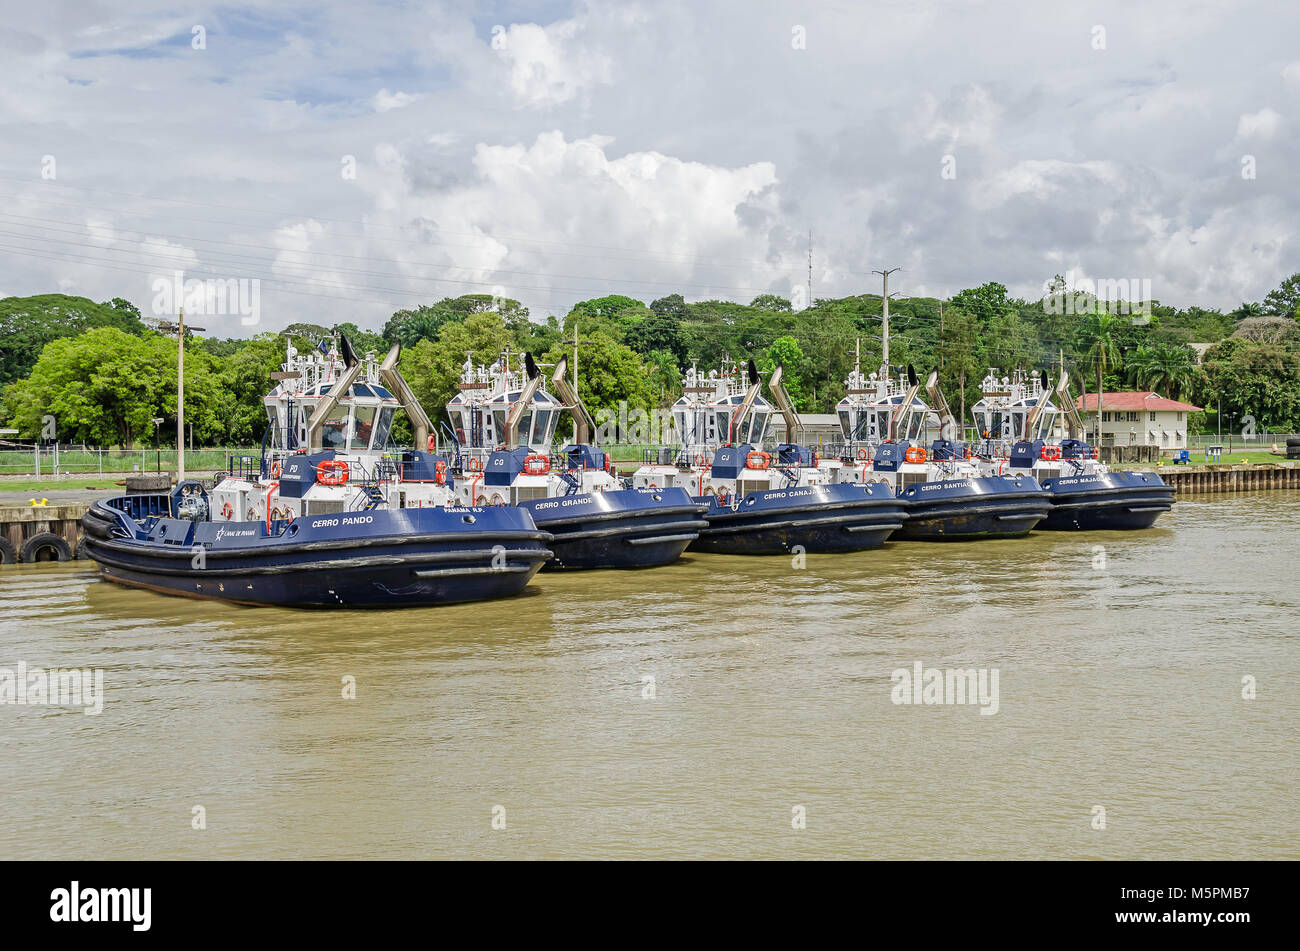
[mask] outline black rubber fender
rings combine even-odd
[[[48,560],[67,561],[72,559],[73,553],[67,541],[57,535],[47,532],[42,532],[34,535],[24,541],[21,551],[21,560],[25,563],[31,563],[41,560]],[[40,557],[46,553],[53,553],[53,559]]]
[[[13,564],[17,562],[17,553],[14,545],[6,538],[0,536],[0,564]]]
[[[90,558],[87,552],[88,540],[88,536],[82,535],[79,539],[74,550],[74,559],[80,560]]]

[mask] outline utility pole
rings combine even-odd
[[[178,312],[178,321],[174,324],[165,321],[158,324],[158,331],[165,333],[176,333],[178,340],[178,385],[177,408],[177,482],[185,479],[185,464],[184,460],[185,442],[184,401],[184,348],[185,328],[182,308]],[[206,328],[196,327],[189,327],[190,332],[202,332]]]
[[[873,270],[872,273],[881,274],[883,279],[882,308],[882,361],[888,375],[892,376],[889,359],[889,302],[890,296],[888,288],[889,276],[893,272],[901,270],[901,266],[883,270]]]
[[[562,340],[561,343],[567,345],[571,344],[573,348],[572,367],[572,383],[575,393],[577,393],[578,375],[579,345],[591,345],[595,341],[588,339],[580,339],[579,334],[578,321],[575,319],[573,326],[573,331],[571,339]]]
[[[561,340],[562,344],[572,344],[573,349],[572,370],[572,385],[574,394],[578,394],[578,371],[579,349],[580,345],[589,345],[595,342],[593,340],[585,339],[581,339],[579,335],[578,319],[574,318],[572,339],[568,340]]]

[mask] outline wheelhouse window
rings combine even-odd
[[[323,422],[321,428],[321,444],[323,448],[342,451],[346,449],[348,442],[348,431],[349,413],[348,408],[336,405]]]
[[[359,405],[354,407],[354,425],[350,445],[351,451],[363,451],[368,449],[373,432],[376,407]]]
[[[534,414],[532,410],[529,410],[520,417],[516,425],[512,445],[530,445],[530,432]]]
[[[394,414],[394,410],[390,408],[385,408],[380,410],[374,433],[373,448],[377,450],[383,450],[387,448]]]
[[[532,442],[543,445],[549,445],[552,440],[552,435],[556,420],[556,415],[555,411],[540,408],[535,411],[535,421],[534,436]]]
[[[269,421],[269,434],[268,445],[272,448],[284,448],[282,428],[278,418],[278,413],[275,407],[265,407]]]

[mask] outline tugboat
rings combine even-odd
[[[106,581],[165,593],[255,605],[355,607],[398,607],[472,601],[518,594],[549,557],[548,536],[524,510],[459,505],[446,459],[420,449],[397,451],[389,447],[393,417],[400,408],[411,418],[418,446],[428,441],[429,420],[395,365],[400,351],[395,345],[380,364],[372,352],[358,360],[345,336],[302,354],[290,343],[274,389],[264,400],[269,424],[261,456],[236,458],[210,492],[200,480],[182,480],[170,493],[122,496],[94,503],[82,521],[89,556],[97,562]]]
[[[683,395],[671,409],[681,447],[665,447],[648,454],[633,476],[633,485],[650,491],[682,486],[708,505],[705,515],[708,525],[689,550],[729,554],[781,554],[799,548],[806,552],[844,552],[879,547],[902,525],[904,506],[886,486],[837,484],[822,467],[819,455],[796,441],[798,423],[780,380],[780,367],[771,380],[786,422],[785,440],[770,453],[760,448],[774,407],[758,393],[762,385],[753,361],[749,361],[747,387],[737,366],[727,360],[720,371],[703,375],[694,366],[686,372]]]
[[[672,487],[628,488],[613,474],[609,454],[592,445],[595,423],[566,376],[568,361],[560,360],[551,379],[560,400],[541,389],[541,375],[531,356],[525,354],[523,367],[511,367],[508,351],[493,367],[474,366],[471,358],[464,366],[458,392],[446,406],[456,430],[447,432],[455,448],[455,468],[461,475],[456,493],[465,504],[515,507],[529,513],[539,528],[552,534],[550,546],[555,555],[547,569],[647,568],[674,562],[708,525],[701,516],[704,506],[693,501],[685,489]],[[563,409],[569,409],[574,422],[574,442],[551,454],[555,428]]]
[[[1084,427],[1068,391],[1068,374],[1062,373],[1055,388],[1056,404],[1046,371],[1037,377],[1019,372],[999,379],[993,370],[981,383],[982,399],[971,409],[982,437],[980,463],[984,471],[1021,472],[1033,475],[1050,495],[1051,509],[1041,528],[1052,530],[1129,530],[1150,528],[1160,515],[1173,509],[1174,490],[1155,472],[1112,471],[1099,461],[1097,449],[1076,437],[1084,434]],[[1062,417],[1068,433],[1059,439]]]
[[[937,373],[931,372],[926,384],[934,409],[916,397],[920,384],[912,367],[908,365],[905,379],[892,380],[886,367],[866,377],[856,364],[837,409],[845,442],[839,460],[840,476],[864,485],[884,484],[907,504],[907,518],[896,540],[935,541],[1020,537],[1033,530],[1050,512],[1048,493],[1028,474],[984,474],[972,460],[973,453],[957,439],[958,424],[939,386]]]

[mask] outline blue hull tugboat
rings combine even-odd
[[[396,368],[396,346],[379,365],[372,354],[357,360],[345,338],[340,338],[342,352],[327,346],[300,355],[291,343],[279,382],[264,402],[270,423],[261,458],[236,459],[210,492],[199,480],[182,480],[171,493],[123,496],[94,503],[82,520],[88,551],[107,581],[166,593],[256,605],[352,607],[399,607],[471,601],[518,594],[550,556],[548,537],[524,511],[459,505],[446,461],[423,451],[388,451],[393,414],[402,408],[411,418],[418,440],[427,439],[428,420]]]
[[[912,367],[907,367],[907,381],[892,382],[886,369],[865,377],[856,365],[847,382],[847,394],[836,408],[845,442],[838,460],[828,463],[839,479],[865,486],[884,485],[908,506],[906,520],[895,540],[942,541],[1019,537],[1028,533],[1044,520],[1050,512],[1049,496],[1033,478],[1023,474],[993,475],[982,473],[972,461],[972,452],[955,440],[957,424],[938,385],[937,374],[932,372],[926,385],[935,409],[917,398],[918,382]]]
[[[972,410],[984,440],[981,446],[981,467],[987,471],[1030,474],[1048,491],[1052,507],[1040,528],[1051,530],[1130,530],[1150,528],[1160,515],[1173,509],[1174,490],[1155,472],[1112,471],[1099,460],[1096,448],[1075,437],[1085,431],[1068,391],[1068,375],[1062,374],[1055,389],[1056,403],[1045,372],[1038,377],[1017,372],[1010,378],[998,379],[992,371],[982,384],[983,397]],[[1064,439],[1057,434],[1063,427],[1068,434]]]
[[[566,376],[567,362],[561,358],[552,379],[559,401],[540,388],[541,376],[531,356],[525,355],[523,369],[511,369],[508,352],[493,367],[476,367],[467,360],[457,394],[446,407],[456,431],[449,432],[460,477],[457,492],[464,503],[482,506],[512,506],[529,513],[539,528],[551,534],[550,548],[555,554],[547,569],[624,569],[654,567],[674,562],[708,524],[700,515],[704,508],[680,488],[626,488],[611,470],[610,456],[590,443],[596,426]],[[553,455],[550,451],[556,425],[566,407],[574,421],[574,441]]]
[[[798,421],[786,411],[787,440],[770,453],[760,449],[773,406],[759,395],[761,384],[751,360],[747,389],[736,366],[725,362],[721,373],[700,374],[694,367],[687,371],[683,396],[673,407],[673,419],[683,446],[660,449],[647,458],[633,476],[633,486],[654,492],[680,487],[709,505],[704,514],[708,524],[689,550],[729,554],[783,554],[799,548],[809,553],[859,551],[880,546],[902,525],[904,505],[885,487],[845,485],[834,485],[822,468],[818,454],[800,445],[792,438]],[[772,382],[779,386],[779,369]]]

